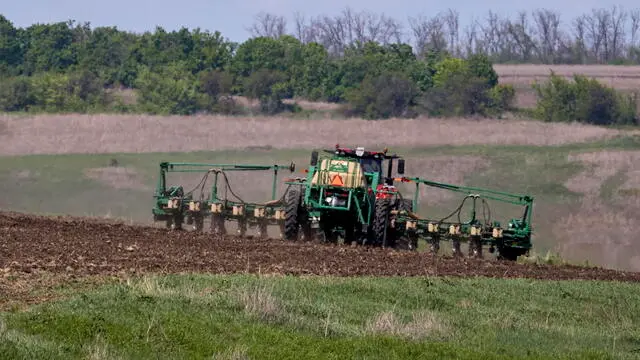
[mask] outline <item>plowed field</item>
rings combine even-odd
[[[281,274],[354,276],[358,275],[391,276],[445,275],[467,277],[480,276],[510,278],[521,277],[544,279],[586,279],[640,281],[640,273],[570,266],[528,265],[497,261],[435,257],[422,253],[412,253],[383,249],[309,243],[294,243],[271,239],[241,238],[231,236],[215,238],[209,234],[198,234],[187,232],[171,232],[158,228],[126,225],[79,218],[52,218],[10,213],[0,213],[0,269],[15,274],[45,271],[49,273],[64,273],[75,276],[88,275],[113,275],[124,272],[144,273],[149,272],[273,273]]]

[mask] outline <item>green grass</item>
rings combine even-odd
[[[636,359],[640,348],[640,288],[632,284],[582,281],[564,282],[522,280],[423,278],[316,278],[194,275],[173,275],[159,278],[149,277],[108,285],[61,300],[35,306],[24,312],[2,313],[0,331],[0,356],[5,359],[30,359],[121,358],[125,359],[178,358],[200,359],[221,358],[280,359],[352,358],[489,359]]]

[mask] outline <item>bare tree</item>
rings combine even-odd
[[[635,9],[631,11],[630,11],[629,15],[631,20],[630,31],[630,46],[636,46],[636,40],[637,33],[640,27],[640,9]]]
[[[541,60],[546,63],[554,63],[554,58],[560,45],[560,39],[561,35],[559,27],[560,27],[560,14],[551,10],[545,9],[541,9],[533,11],[533,18],[535,23],[538,36],[538,45]]]
[[[296,36],[304,42],[315,41],[325,46],[330,53],[336,55],[342,54],[347,46],[358,43],[375,42],[382,44],[398,43],[402,41],[402,25],[393,18],[364,11],[356,12],[347,6],[340,14],[333,16],[324,15],[309,19],[308,24],[301,15],[296,14],[295,18],[296,28]]]
[[[490,10],[487,16],[486,23],[480,26],[482,34],[482,39],[487,53],[496,57],[501,58],[505,56],[505,53],[511,52],[509,45],[505,40],[507,40],[505,29],[508,27],[507,22],[502,19],[497,14]]]
[[[500,16],[491,10],[482,21],[474,19],[461,29],[459,12],[452,9],[433,15],[420,15],[409,17],[406,34],[402,23],[391,17],[366,11],[356,11],[346,6],[338,15],[323,15],[308,18],[299,13],[294,13],[292,34],[303,43],[318,42],[332,55],[342,55],[347,47],[368,42],[374,42],[384,45],[405,42],[411,42],[417,55],[421,56],[427,51],[447,51],[456,56],[467,56],[481,51],[497,61],[541,61],[545,63],[567,62],[576,63],[598,62],[602,63],[625,56],[636,58],[638,52],[632,50],[640,44],[640,9],[626,11],[616,5],[608,9],[596,8],[563,24],[560,13],[547,9],[537,9],[531,12],[522,11],[510,18]],[[254,24],[249,30],[253,36],[263,36],[278,38],[286,33],[287,23],[285,17],[262,12],[256,16]]]
[[[248,29],[253,37],[263,37],[278,38],[281,36],[286,34],[286,21],[285,17],[263,12],[261,12],[255,16],[254,22],[252,26]]]
[[[335,54],[342,54],[347,43],[346,38],[345,24],[341,17],[338,16],[334,18],[323,16],[313,21],[314,27],[318,33],[318,41],[327,48],[330,53]]]
[[[597,63],[603,60],[605,51],[603,50],[606,39],[606,18],[602,11],[593,9],[591,15],[584,14],[582,16],[585,28],[585,40],[591,54],[590,54]],[[601,30],[604,25],[604,31]]]
[[[481,44],[478,40],[478,23],[476,19],[472,19],[468,25],[464,27],[463,38],[463,48],[462,52],[464,56],[469,56],[475,53],[480,52],[484,52]]]
[[[372,41],[384,44],[396,43],[401,42],[401,30],[403,26],[393,18],[364,11],[357,13],[353,12],[349,7],[343,11],[342,19],[347,28],[349,43],[357,41],[363,43]]]
[[[442,16],[439,14],[430,18],[420,15],[417,17],[410,17],[409,20],[410,28],[414,37],[416,52],[421,55],[428,51],[434,51],[439,52],[447,50],[447,41],[445,29],[445,21]]]
[[[615,6],[610,10],[611,27],[610,25],[610,35],[608,36],[611,42],[610,57],[612,59],[618,59],[623,52],[623,48],[625,40],[624,38],[625,36],[625,28],[627,17],[627,13],[620,9]]]
[[[518,56],[518,60],[525,61],[531,61],[534,55],[534,52],[537,48],[535,43],[531,34],[533,32],[528,21],[528,16],[526,11],[519,12],[515,21],[511,22],[512,21],[507,22],[507,26],[506,31],[515,47],[514,51],[516,51]]]
[[[587,62],[587,47],[585,37],[587,25],[587,17],[581,16],[574,19],[573,24],[575,41],[574,42],[574,50],[579,58],[579,62],[583,64]]]
[[[460,54],[459,41],[459,12],[455,10],[449,9],[443,16],[444,24],[445,22],[448,38],[448,47],[451,53],[455,55]]]
[[[312,19],[307,23],[305,16],[297,12],[294,15],[294,22],[295,30],[294,36],[303,43],[318,42],[318,27],[314,25],[314,20]]]

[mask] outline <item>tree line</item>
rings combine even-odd
[[[240,113],[244,110],[235,101],[233,95],[242,95],[259,101],[261,111],[268,114],[286,111],[300,111],[296,106],[285,103],[284,99],[297,97],[345,104],[347,114],[368,118],[411,117],[422,113],[436,116],[497,115],[512,107],[515,91],[511,86],[500,84],[492,64],[504,60],[505,54],[495,42],[475,41],[469,51],[464,51],[458,33],[453,31],[458,21],[454,10],[430,20],[411,20],[411,26],[418,42],[413,45],[401,37],[399,23],[389,18],[346,9],[340,16],[308,19],[297,15],[294,33],[289,35],[284,17],[262,13],[257,16],[251,28],[253,36],[242,43],[234,43],[223,37],[221,33],[185,28],[170,32],[160,28],[140,34],[120,30],[115,27],[91,27],[89,23],[62,22],[18,28],[0,14],[0,111],[78,112],[107,111],[171,114],[193,114],[197,112]],[[637,120],[629,111],[635,99],[589,82],[589,91],[611,92],[608,120],[595,120],[604,123],[630,123]],[[609,33],[597,44],[597,54],[621,54],[622,40],[610,40]],[[551,107],[543,101],[561,82],[557,81],[538,89],[541,104]],[[120,88],[136,89],[137,99],[131,104],[115,90]],[[554,114],[562,112],[539,109],[536,114],[551,121],[567,120]],[[533,49],[546,48],[529,37]],[[575,91],[585,98],[583,88]]]

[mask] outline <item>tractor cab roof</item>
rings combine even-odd
[[[334,150],[324,150],[325,152],[330,153],[336,155],[340,157],[359,158],[380,159],[395,159],[400,157],[396,154],[390,155],[387,154],[387,150],[386,148],[382,151],[369,151],[364,149],[364,147],[350,148],[342,148],[337,144]]]

